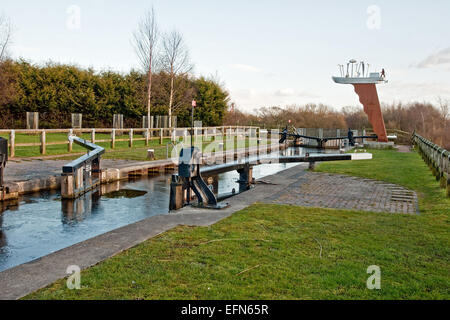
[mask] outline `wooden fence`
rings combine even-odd
[[[151,139],[159,139],[159,143],[163,146],[163,140],[169,138],[174,141],[181,137],[187,138],[190,134],[190,128],[172,128],[136,129],[118,129],[108,128],[106,129],[57,129],[21,130],[0,130],[0,135],[8,135],[9,154],[11,158],[15,158],[15,151],[16,147],[31,147],[40,146],[40,154],[45,155],[47,146],[54,145],[67,145],[67,153],[72,152],[73,144],[68,138],[71,135],[76,135],[89,134],[91,143],[109,143],[112,150],[116,148],[116,142],[128,142],[128,146],[132,148],[135,141],[145,141],[145,145],[148,146]],[[202,127],[194,128],[194,136],[212,137],[221,136],[225,137],[228,135],[236,136],[243,135],[254,138],[259,138],[261,133],[259,127],[241,126],[222,126],[220,127]],[[37,135],[41,138],[38,143],[16,143],[16,134]],[[62,133],[67,135],[67,140],[50,142],[47,141],[47,134],[55,134]],[[109,139],[96,139],[96,134],[109,134]],[[127,139],[122,137],[127,135]]]
[[[418,149],[419,153],[430,168],[437,181],[439,181],[442,188],[446,188],[447,196],[450,197],[450,152],[444,149],[414,132],[412,138],[412,142]]]

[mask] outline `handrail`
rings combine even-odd
[[[86,140],[72,135],[69,138],[69,140],[79,145],[88,149],[88,153],[64,166],[63,167],[63,173],[73,173],[79,168],[85,165],[85,163],[90,162],[95,159],[99,158],[101,155],[105,153],[105,149]]]
[[[445,149],[425,138],[421,136],[414,131],[411,139],[413,144],[418,148],[419,153],[430,168],[433,174],[440,183],[441,188],[447,188],[447,196],[450,197],[450,151]]]
[[[428,146],[435,150],[440,150],[444,152],[445,154],[450,155],[450,151],[448,151],[445,149],[425,138],[414,132],[413,135],[413,140],[415,139]]]
[[[105,149],[88,141],[72,135],[69,138],[70,141],[88,149],[88,153],[73,161],[66,165],[62,169],[61,195],[63,199],[74,199],[91,190],[102,183],[101,175],[100,160],[101,155],[105,153]]]

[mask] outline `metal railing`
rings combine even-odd
[[[415,147],[417,147],[419,153],[430,168],[437,181],[439,181],[442,188],[446,188],[447,196],[450,197],[450,152],[437,145],[414,132],[412,138],[412,142]]]
[[[297,133],[303,135],[321,138],[334,138],[339,137],[348,138],[348,129],[334,129],[312,128],[297,128]],[[344,140],[329,140],[322,144],[324,148],[339,149],[342,145]],[[309,147],[319,147],[320,145],[319,141],[315,139],[311,139],[303,138],[303,145]],[[364,136],[368,135],[368,131],[364,129],[360,130],[352,130],[355,136]],[[364,143],[367,139],[357,139],[357,143]]]
[[[88,149],[88,153],[66,165],[62,168],[61,195],[63,199],[75,199],[99,185],[101,184],[101,174],[100,159],[101,155],[105,153],[105,149],[88,141],[75,136],[72,136],[68,139],[79,145]]]

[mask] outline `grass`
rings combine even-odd
[[[180,227],[156,237],[82,272],[82,290],[67,290],[64,279],[30,295],[26,299],[450,299],[449,259],[450,255],[449,230],[450,199],[445,198],[444,192],[416,153],[404,154],[393,151],[373,151],[374,159],[370,161],[321,164],[317,170],[385,180],[416,190],[420,196],[421,215],[398,215],[277,205],[255,204],[210,227]],[[381,289],[372,291],[366,288],[367,268],[372,265],[381,266]]]

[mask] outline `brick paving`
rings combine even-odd
[[[367,179],[340,175],[303,171],[296,175],[297,181],[291,184],[284,190],[275,194],[264,201],[268,203],[287,204],[309,207],[315,207],[364,211],[409,214],[418,214],[418,198],[415,192],[394,184]]]
[[[397,145],[396,148],[399,152],[404,153],[410,153],[411,151],[411,146],[405,145]]]

